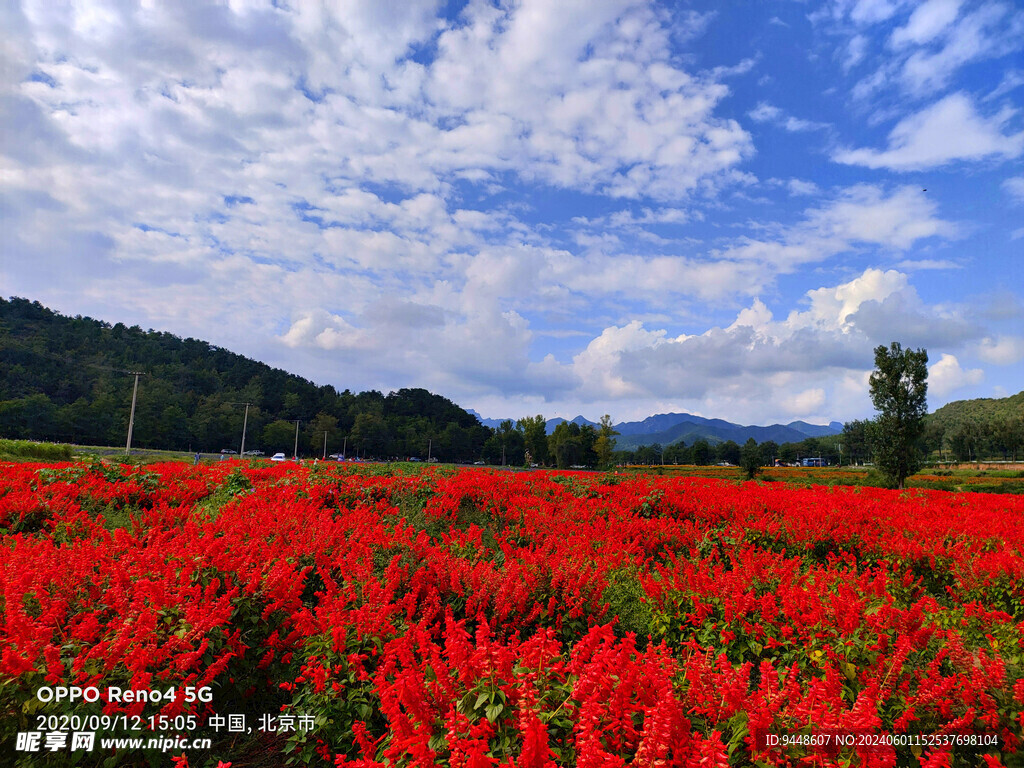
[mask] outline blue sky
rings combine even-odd
[[[875,346],[895,341],[930,352],[930,407],[966,397],[1003,397],[1024,387],[1024,9],[1012,2],[951,0],[661,4],[619,1],[273,3],[239,0],[210,6],[147,2],[28,2],[3,5],[0,293],[37,299],[57,310],[197,337],[342,389],[426,387],[490,417],[602,415],[624,421],[674,409],[747,423],[844,420],[871,414],[866,384]]]

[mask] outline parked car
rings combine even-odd
[[[264,455],[263,451],[259,450],[247,450],[244,455],[249,456],[262,456]]]
[[[480,460],[479,460],[475,462],[474,461],[474,465],[484,465],[485,463],[484,461]]]
[[[232,455],[236,454],[236,451],[232,449],[226,449],[221,449],[220,453],[226,455]]]
[[[334,459],[340,461],[344,459],[344,455],[336,453],[334,454],[330,454],[328,458]]]
[[[285,454],[281,452],[277,452],[271,457],[271,461],[282,462],[286,460]]]

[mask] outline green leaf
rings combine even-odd
[[[497,704],[492,704],[486,708],[485,713],[488,720],[493,724],[504,709],[504,705],[499,703]]]

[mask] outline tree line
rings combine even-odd
[[[434,457],[441,461],[475,461],[493,432],[453,402],[422,389],[403,389],[390,393],[337,391],[198,340],[81,317],[65,317],[27,299],[0,299],[0,355],[5,373],[0,379],[0,433],[2,437],[117,446],[125,443],[134,381],[133,371],[141,371],[133,431],[132,446],[207,452],[239,450],[245,421],[247,448],[293,454],[298,426],[298,452],[303,456],[342,452],[376,458]]]

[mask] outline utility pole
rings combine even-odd
[[[429,463],[431,459],[432,439],[432,438],[428,438],[428,456],[427,460]]]
[[[227,405],[241,405],[245,406],[245,410],[243,422],[243,426],[239,456],[241,459],[245,454],[245,442],[247,427],[247,417],[249,408],[252,404],[248,402],[231,402]]]
[[[347,445],[347,436],[345,436],[343,444],[342,460],[344,461],[346,459]]]
[[[245,403],[245,410],[243,424],[243,429],[240,450],[239,454],[240,458],[244,457],[245,453],[245,440],[247,425],[247,416],[250,405],[249,403]]]
[[[324,430],[324,441],[323,454],[322,458],[325,460],[326,459],[327,441],[328,431]]]
[[[298,459],[297,452],[297,448],[299,428],[300,420],[296,419],[295,422],[296,423],[295,440],[293,454],[293,459]]]
[[[136,402],[139,376],[144,374],[140,372],[128,372],[135,375],[132,400],[128,429],[125,456],[130,456],[134,417]]]

